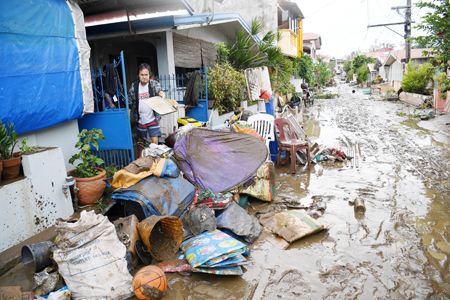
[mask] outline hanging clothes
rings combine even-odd
[[[198,105],[198,100],[200,96],[202,87],[201,76],[199,71],[195,71],[190,74],[186,92],[183,99],[186,106],[195,107]]]

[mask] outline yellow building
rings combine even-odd
[[[292,57],[298,57],[302,56],[303,50],[303,24],[302,24],[304,17],[302,12],[300,8],[297,3],[285,0],[278,0],[278,30],[280,37],[278,44],[283,54]]]

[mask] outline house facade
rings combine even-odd
[[[319,34],[313,33],[304,33],[303,36],[303,52],[308,55],[312,57],[310,58],[316,59],[317,57],[317,50],[321,49],[322,42],[321,37]]]
[[[280,37],[278,44],[283,54],[290,57],[301,57],[303,53],[303,22],[304,16],[300,8],[296,2],[287,1],[283,0],[279,0],[277,10],[277,16],[278,32]]]

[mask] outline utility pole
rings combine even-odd
[[[379,27],[383,26],[397,34],[401,36],[405,39],[405,55],[406,63],[408,63],[410,59],[411,53],[411,45],[409,40],[411,36],[411,24],[413,23],[411,19],[411,0],[406,0],[406,6],[404,6],[392,7],[392,9],[398,11],[396,12],[400,14],[399,9],[405,9],[405,16],[401,15],[405,18],[404,22],[387,23],[381,24],[370,25],[366,26],[369,28],[374,27]],[[403,24],[404,26],[404,35],[401,34],[391,28],[390,28],[386,26],[397,25],[401,25]]]
[[[405,15],[405,49],[406,63],[409,63],[411,55],[411,46],[410,42],[411,32],[411,0],[407,0],[407,3]]]

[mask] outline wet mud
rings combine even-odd
[[[190,299],[195,300],[228,299],[448,299],[450,295],[449,255],[450,249],[448,230],[450,226],[450,137],[449,116],[442,116],[426,122],[408,118],[414,109],[400,102],[375,101],[357,91],[353,95],[349,86],[343,85],[334,90],[341,95],[337,99],[317,100],[314,106],[304,111],[305,129],[313,142],[343,150],[354,159],[348,162],[322,163],[309,168],[299,168],[296,175],[291,175],[289,165],[277,167],[276,182],[279,194],[273,204],[256,201],[249,202],[249,211],[255,213],[282,208],[303,209],[329,229],[294,242],[285,250],[274,242],[272,234],[265,230],[251,248],[251,254],[242,277],[217,276],[197,273],[167,274],[169,287],[163,299]],[[8,284],[25,280],[12,270]],[[355,199],[364,201],[365,211],[354,210]]]
[[[264,232],[253,245],[249,263],[243,276],[234,278],[197,274],[169,275],[169,290],[163,299],[407,299],[448,299],[450,295],[449,257],[450,249],[448,230],[450,223],[450,132],[448,115],[433,120],[421,121],[399,116],[399,112],[410,113],[414,108],[400,102],[375,101],[359,92],[352,94],[348,86],[338,87],[339,99],[317,100],[314,106],[304,111],[305,128],[312,140],[326,146],[340,148],[355,159],[348,162],[319,164],[309,170],[304,168],[295,175],[290,174],[289,166],[277,167],[278,197],[271,206],[283,206],[306,209],[329,229],[295,242],[285,251],[269,242],[270,233]],[[261,202],[250,202],[249,210],[255,212],[266,210],[269,205]],[[365,212],[357,212],[351,204],[357,199],[364,200]]]

